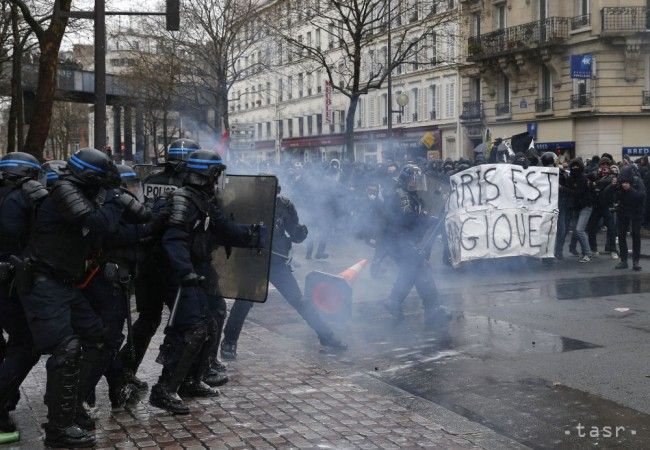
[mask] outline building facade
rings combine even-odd
[[[484,140],[486,136],[505,137],[528,131],[535,139],[539,149],[559,151],[567,155],[588,157],[606,152],[618,159],[625,153],[640,154],[650,149],[650,0],[633,0],[463,0],[462,5],[462,29],[466,37],[463,49],[461,122],[465,148],[471,148]]]
[[[419,2],[416,9],[411,9],[408,17],[393,18],[393,28],[419,20],[425,28],[435,14],[449,14],[444,23],[436,22],[441,27],[419,43],[414,57],[395,68],[392,74],[393,105],[389,108],[386,84],[361,96],[355,116],[355,161],[380,162],[430,156],[458,158],[462,151],[458,105],[461,89],[458,60],[460,54],[459,23],[460,3],[456,0]],[[283,48],[283,43],[269,41],[252,49],[236,62],[253,68],[242,81],[235,83],[230,92],[229,117],[231,127],[249,129],[254,141],[247,146],[231,146],[232,157],[256,161],[271,159],[327,160],[340,157],[344,144],[345,118],[349,103],[349,99],[332,89],[324,69]],[[306,24],[296,28],[297,39],[328,52],[333,61],[332,70],[336,70],[341,43],[334,35]],[[387,35],[386,31],[376,34],[364,49],[364,71],[372,71],[387,60]],[[401,112],[393,114],[392,146],[387,137],[388,114],[391,110]],[[409,97],[402,110],[394,100],[402,92]],[[270,65],[264,68],[260,61]]]

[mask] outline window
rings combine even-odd
[[[283,64],[283,47],[282,42],[279,42],[278,45],[278,62],[279,64]]]
[[[548,1],[546,0],[538,0],[538,18],[541,20],[546,19],[548,16]]]
[[[300,137],[304,136],[304,119],[303,117],[299,117],[298,120],[298,132]]]
[[[438,41],[436,32],[432,32],[430,39],[429,46],[429,60],[432,65],[435,65],[437,62],[437,53],[438,55],[437,47],[438,43],[436,42]]]
[[[590,14],[590,0],[576,0],[578,1],[577,8],[577,15],[579,16],[583,16],[589,14]]]
[[[495,29],[502,30],[506,28],[507,15],[506,12],[506,7],[505,3],[495,6]]]
[[[263,125],[262,123],[258,123],[257,126],[257,139],[260,140],[263,136]]]
[[[338,111],[339,121],[339,128],[342,133],[345,129],[345,112],[344,110],[340,110]]]
[[[470,101],[477,102],[481,100],[481,82],[480,78],[476,77],[472,77],[474,78],[470,78]]]
[[[499,76],[497,89],[498,89],[496,109],[496,115],[504,115],[510,113],[510,82],[507,76],[503,74]]]
[[[437,85],[430,85],[428,91],[429,115],[429,119],[432,120],[436,119],[437,103]]]
[[[312,73],[308,73],[306,79],[306,91],[308,96],[311,96],[313,93],[313,75]]]
[[[388,114],[389,114],[388,107],[388,100],[387,93],[383,93],[381,97],[380,104],[380,114],[382,118],[382,125],[386,125],[387,124]]]
[[[476,13],[471,15],[470,22],[470,30],[471,36],[476,37],[480,36],[481,32],[481,18],[480,13]]]
[[[328,48],[332,50],[335,46],[335,39],[336,41],[334,26],[333,24],[329,24],[328,27]]]
[[[287,97],[290,101],[292,99],[293,91],[293,78],[292,76],[288,76],[287,87]]]
[[[322,91],[322,74],[320,70],[316,72],[316,89],[317,93],[321,93]]]
[[[312,135],[313,133],[313,117],[310,115],[309,115],[305,117],[307,124],[307,133],[308,135]]]
[[[317,125],[316,129],[317,135],[322,135],[323,133],[323,119],[322,114],[317,114],[316,117],[316,125]]]
[[[447,118],[455,118],[455,94],[456,88],[454,80],[448,80],[445,86],[445,112]]]
[[[278,129],[278,138],[281,139],[283,138],[284,134],[284,126],[283,128],[284,123],[282,119],[281,119],[277,121]]]
[[[284,100],[283,85],[283,81],[281,77],[279,80],[278,78],[278,97],[279,101],[283,101]]]
[[[419,113],[420,104],[419,97],[419,89],[416,87],[411,90],[411,101],[408,103],[412,104],[412,120],[415,122],[419,120],[420,120]]]
[[[290,118],[288,119],[287,120],[287,125],[288,137],[293,137],[293,120],[294,119]]]
[[[542,66],[540,72],[541,79],[540,88],[540,98],[545,99],[550,99],[552,96],[552,76],[550,70],[546,66]]]
[[[372,78],[374,70],[374,62],[375,58],[374,51],[373,49],[369,50],[368,63],[368,78]]]
[[[419,67],[419,60],[418,62],[419,54],[419,47],[417,42],[415,42],[412,51],[412,69],[413,71],[417,71]]]
[[[316,29],[315,32],[315,46],[319,51],[321,48],[321,31],[320,29]]]
[[[269,105],[271,104],[271,82],[266,82],[266,104]]]
[[[364,126],[364,119],[365,114],[364,113],[365,103],[361,98],[358,100],[357,109],[357,126],[362,127]]]
[[[271,129],[271,122],[266,122],[266,134],[267,138],[271,138],[272,137],[271,134],[272,134]]]
[[[312,34],[311,32],[307,32],[306,37],[306,45],[309,47],[313,46],[312,45]]]
[[[298,75],[298,87],[299,97],[303,97],[304,93],[304,81],[303,74],[301,73],[299,74]]]

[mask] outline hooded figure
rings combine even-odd
[[[646,190],[643,181],[636,175],[632,166],[627,166],[622,169],[617,183],[619,200],[617,212],[618,224],[618,233],[620,252],[620,261],[616,268],[619,269],[624,269],[628,268],[627,259],[628,256],[627,237],[628,228],[632,234],[633,254],[633,269],[637,271],[642,270],[639,264],[640,252],[640,232],[646,198]]]

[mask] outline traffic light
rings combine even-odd
[[[169,31],[179,31],[180,27],[180,0],[166,0],[166,29]]]

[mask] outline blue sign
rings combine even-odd
[[[561,142],[543,142],[545,143],[536,142],[535,145],[536,149],[542,151],[550,151],[554,152],[556,149],[565,150],[575,150],[575,141],[563,141]]]
[[[527,129],[528,135],[534,139],[537,139],[537,131],[538,125],[536,122],[532,122],[527,124]]]
[[[641,147],[623,147],[622,150],[623,155],[634,156],[641,156],[650,155],[650,147],[645,146],[647,147],[639,146]]]
[[[571,55],[570,63],[571,71],[571,78],[578,79],[592,79],[593,58],[593,54],[579,54],[577,55]]]
[[[520,103],[519,105],[520,109],[527,109],[528,105],[528,103],[526,99],[521,99]]]

